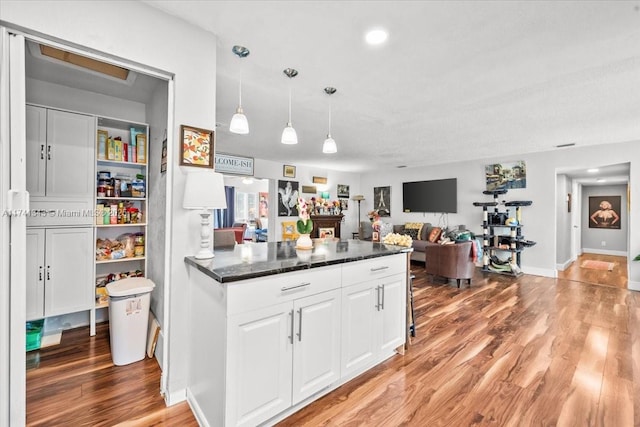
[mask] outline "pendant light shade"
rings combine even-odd
[[[287,125],[284,129],[282,134],[281,141],[282,144],[291,145],[297,144],[298,143],[297,134],[295,130],[291,125],[291,123],[287,123]]]
[[[335,141],[329,133],[323,144],[323,153],[328,154],[336,153],[337,151],[337,146]]]
[[[332,154],[337,152],[337,145],[335,141],[331,135],[331,104],[330,102],[329,115],[329,131],[325,140],[323,146],[322,152],[326,154]],[[324,90],[326,94],[330,96],[334,94],[338,89],[331,87],[326,87]]]
[[[248,121],[241,107],[238,107],[235,114],[233,116],[230,125],[230,132],[237,134],[245,135],[249,133],[249,126]]]
[[[283,131],[281,139],[281,144],[292,145],[297,144],[298,142],[297,134],[295,130],[292,126],[291,117],[291,85],[289,88],[289,112],[288,121],[286,126]],[[291,79],[298,75],[297,70],[288,68],[283,70],[284,74]]]
[[[231,133],[245,135],[249,133],[249,126],[247,118],[244,114],[243,109],[241,104],[242,98],[242,78],[240,74],[239,85],[239,102],[236,111],[231,120],[229,129]],[[232,48],[232,52],[237,55],[240,59],[244,58],[249,55],[250,51],[246,47],[237,45]]]

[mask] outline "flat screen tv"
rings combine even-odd
[[[457,178],[411,182],[407,182],[403,183],[403,212],[409,212],[451,213],[457,213]]]

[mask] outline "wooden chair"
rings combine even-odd
[[[282,224],[282,241],[288,241],[292,240],[295,241],[299,236],[296,230],[296,221],[283,221]]]

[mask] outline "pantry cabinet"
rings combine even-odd
[[[27,275],[26,298],[27,302],[26,315],[27,320],[39,319],[46,317],[76,312],[91,309],[93,300],[93,293],[90,285],[93,275],[92,267],[93,247],[93,230],[89,228],[61,228],[27,228]]]
[[[32,197],[63,198],[83,198],[89,200],[93,197],[93,164],[95,133],[95,117],[87,115],[27,105],[27,132],[26,157],[27,189]]]

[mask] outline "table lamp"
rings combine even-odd
[[[183,203],[183,209],[197,209],[201,210],[201,221],[200,250],[195,256],[196,259],[206,259],[214,257],[214,255],[210,248],[210,243],[211,231],[209,218],[211,214],[211,209],[226,209],[227,206],[224,188],[224,181],[222,175],[211,170],[205,170],[187,173]]]

